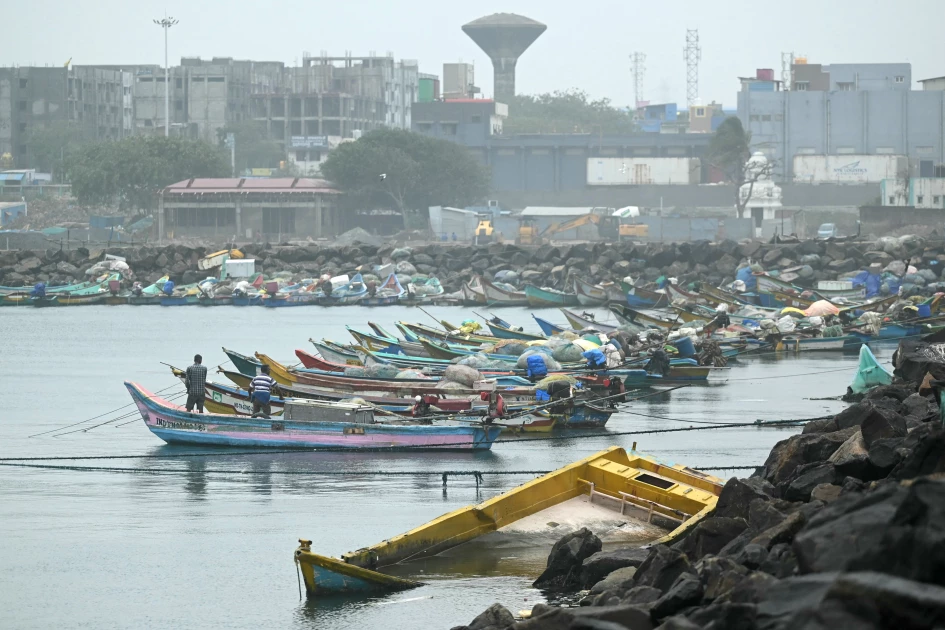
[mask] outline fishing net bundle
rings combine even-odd
[[[401,379],[425,379],[429,378],[426,374],[414,369],[405,369],[397,372],[396,378]]]
[[[578,381],[576,378],[568,374],[563,374],[559,373],[546,376],[546,377],[536,383],[536,387],[540,389],[546,389],[551,383],[558,382],[567,382],[572,385],[576,385]]]
[[[526,369],[528,357],[536,355],[541,357],[544,362],[546,367],[549,371],[560,370],[561,366],[544,347],[539,346],[531,348],[520,356],[515,366],[520,369]]]
[[[823,329],[822,336],[825,338],[833,338],[840,337],[844,335],[844,333],[842,325],[835,325],[831,326],[827,326]]]
[[[467,366],[477,370],[500,370],[509,368],[509,364],[501,360],[491,359],[482,353],[475,354],[455,359],[451,362],[458,365]]]
[[[416,267],[411,263],[405,260],[398,262],[395,266],[395,270],[398,275],[402,274],[410,276],[416,275],[418,273]]]
[[[706,366],[723,367],[727,366],[727,359],[723,354],[720,344],[713,340],[708,339],[702,341],[700,351],[696,357],[700,366]]]
[[[405,247],[395,249],[391,252],[390,256],[392,260],[397,261],[403,260],[410,257],[413,252],[412,248]]]
[[[529,348],[525,342],[516,340],[503,340],[494,344],[493,349],[488,353],[495,354],[499,354],[513,356],[519,356]]]
[[[345,368],[344,372],[345,376],[358,377],[363,377],[367,376],[365,368],[358,366],[353,366]]]
[[[423,274],[418,274],[413,277],[412,283],[413,285],[413,292],[418,295],[434,295],[442,292],[441,284],[438,278],[434,277],[427,277],[426,281],[417,280]]]
[[[579,346],[572,343],[567,343],[569,344],[561,346],[553,351],[552,356],[555,360],[561,363],[569,363],[580,362],[583,358],[583,354],[584,350]]]
[[[366,376],[374,378],[396,378],[401,370],[395,366],[383,364],[376,364],[364,368]]]
[[[472,388],[476,382],[482,380],[482,376],[478,370],[467,365],[456,364],[448,366],[442,375],[442,381],[447,381],[459,384],[466,388]]]

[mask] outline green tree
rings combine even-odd
[[[77,153],[67,166],[74,196],[83,205],[116,205],[120,209],[153,209],[156,205],[156,193],[168,185],[184,179],[206,177],[225,177],[230,173],[228,156],[216,146],[204,142],[164,136],[134,136],[115,142],[101,143],[89,146]]]
[[[385,129],[369,132],[357,141],[344,143],[331,152],[321,168],[322,174],[346,193],[348,204],[352,207],[384,207],[398,209],[407,217],[417,209],[424,217],[427,207],[434,205],[466,206],[481,201],[489,193],[489,175],[487,169],[476,160],[465,147],[452,142],[432,138],[402,130]]]
[[[509,116],[504,125],[504,130],[509,133],[574,133],[629,134],[635,131],[632,114],[618,109],[606,98],[591,100],[586,92],[576,89],[536,95],[516,95],[509,104]]]
[[[723,172],[726,178],[734,187],[734,196],[737,216],[741,216],[746,204],[750,198],[756,182],[771,176],[774,164],[770,159],[762,165],[748,162],[751,157],[751,133],[745,130],[740,120],[733,116],[725,119],[720,125],[710,141],[706,156],[708,162]],[[745,195],[740,193],[744,184],[749,184]]]
[[[286,159],[285,151],[282,144],[270,138],[266,131],[265,124],[257,121],[246,121],[238,123],[234,123],[218,130],[219,145],[223,148],[227,133],[233,133],[235,137],[235,163],[237,175],[250,168],[279,168],[280,162]]]
[[[63,121],[57,121],[47,126],[31,130],[26,141],[30,155],[34,158],[32,166],[42,171],[52,173],[57,179],[61,179],[65,169],[65,165],[74,155],[93,142],[87,127]]]

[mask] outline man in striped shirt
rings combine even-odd
[[[249,385],[250,397],[253,403],[253,417],[260,417],[260,412],[262,412],[261,417],[268,419],[271,413],[271,398],[273,391],[277,386],[276,381],[269,376],[270,370],[269,365],[263,365],[261,368],[262,373],[253,378]]]
[[[189,412],[195,409],[200,413],[204,412],[205,387],[207,372],[207,368],[202,365],[202,356],[198,354],[194,358],[194,364],[187,368],[185,374],[185,384],[187,392],[186,410]]]

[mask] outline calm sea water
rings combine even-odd
[[[388,325],[397,320],[430,321],[420,310],[404,308],[181,308],[96,306],[59,309],[0,309],[0,382],[4,383],[0,419],[0,457],[132,455],[132,459],[50,462],[59,465],[125,467],[178,472],[164,475],[0,467],[0,606],[3,628],[83,627],[294,628],[446,628],[467,622],[496,600],[514,611],[529,608],[543,596],[529,585],[540,570],[546,549],[523,555],[477,549],[471,556],[414,570],[428,585],[411,591],[368,599],[301,600],[292,556],[299,537],[312,539],[314,550],[335,556],[398,534],[450,510],[496,495],[531,477],[488,474],[492,471],[550,470],[612,445],[638,448],[668,460],[704,467],[761,464],[772,445],[798,429],[746,428],[496,445],[490,453],[229,455],[195,459],[144,458],[140,456],[185,453],[187,448],[166,446],[133,417],[83,432],[57,437],[31,435],[115,410],[132,411],[122,380],[136,380],[153,391],[176,385],[164,362],[186,367],[198,351],[210,367],[225,362],[222,345],[247,353],[259,350],[289,362],[310,337],[346,340],[345,325],[364,326],[370,318]],[[615,432],[687,426],[686,421],[746,421],[820,416],[843,408],[840,402],[807,399],[842,394],[856,369],[856,356],[820,355],[751,358],[736,364],[726,385],[692,387],[640,401],[612,418],[606,429]],[[444,490],[439,476],[384,476],[380,471],[480,470],[486,475],[478,490],[471,478],[452,478]],[[503,317],[534,329],[527,309],[505,309]],[[467,312],[457,307],[428,308],[435,315],[460,321]],[[297,474],[315,471],[351,471],[365,474],[341,478]],[[884,346],[875,352],[887,364],[895,346]],[[541,315],[563,323],[561,314],[549,310]],[[115,417],[115,412],[85,426]]]

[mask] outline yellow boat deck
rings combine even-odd
[[[551,544],[566,533],[585,527],[613,542],[632,544],[667,542],[680,535],[713,510],[723,483],[720,479],[680,465],[668,465],[640,453],[613,447],[533,480],[486,501],[448,513],[412,530],[372,546],[343,555],[340,561],[315,554],[304,544],[295,553],[310,593],[325,592],[325,588],[316,584],[316,575],[306,563],[329,569],[334,561],[339,570],[349,571],[351,565],[367,570],[358,574],[363,578],[378,576],[379,585],[387,576],[375,572],[379,568],[431,556],[486,534],[498,544],[500,539]]]

